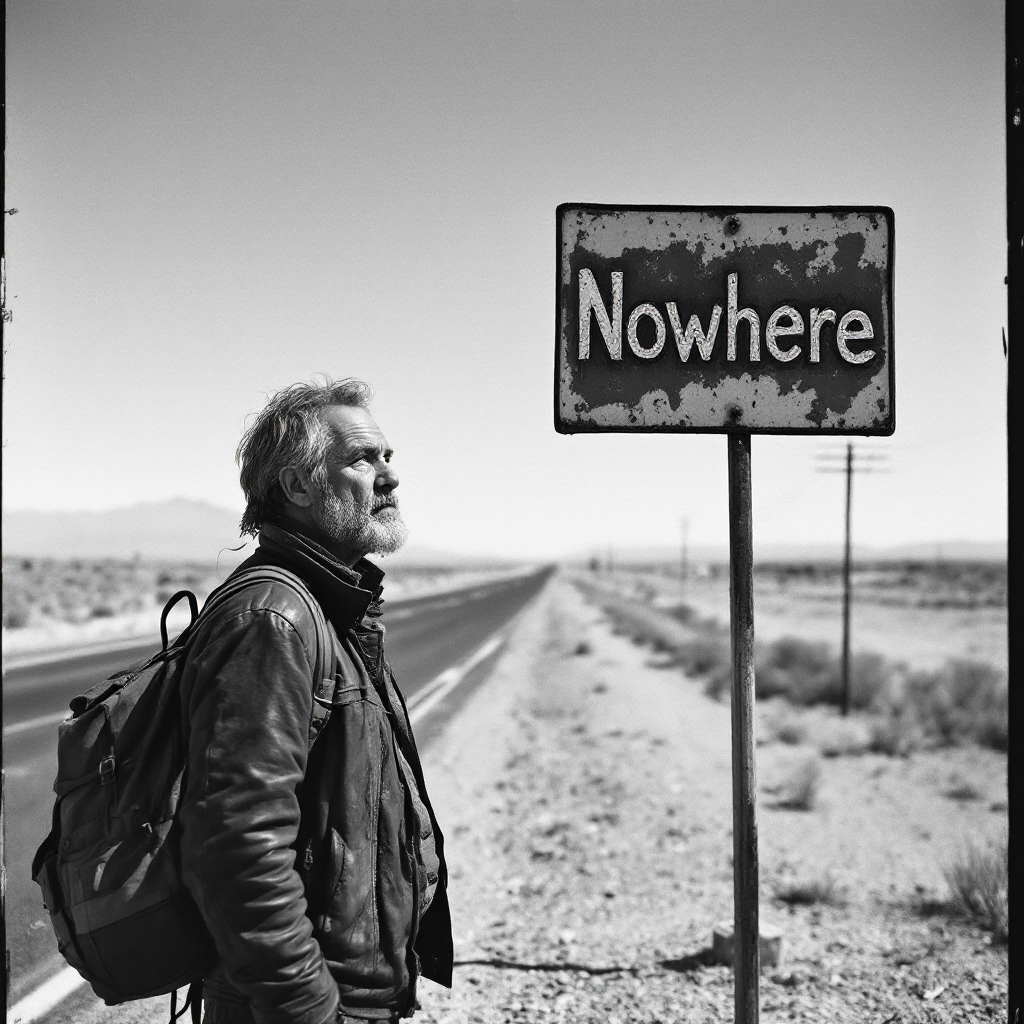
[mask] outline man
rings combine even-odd
[[[259,549],[238,571],[269,564],[289,571],[293,577],[255,579],[203,618],[185,669],[182,694],[188,750],[181,814],[183,875],[215,943],[221,961],[204,981],[207,1024],[325,1024],[329,1021],[395,1020],[413,1013],[418,974],[451,986],[452,947],[442,840],[426,791],[405,704],[384,655],[380,605],[383,573],[363,556],[396,551],[407,536],[394,493],[398,483],[387,441],[368,411],[369,389],[360,381],[326,382],[322,385],[295,384],[274,395],[245,435],[237,452],[247,504],[241,530],[259,537]],[[326,681],[314,677],[318,660],[318,624],[304,585],[327,619]],[[312,745],[314,696],[333,690],[330,716]]]

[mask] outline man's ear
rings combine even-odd
[[[281,469],[278,475],[278,481],[286,500],[301,508],[310,508],[316,501],[316,491],[310,478],[302,469],[290,466]]]

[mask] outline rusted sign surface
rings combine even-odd
[[[617,431],[891,434],[894,429],[893,274],[894,220],[889,208],[710,208],[616,207],[564,204],[557,209],[557,275],[555,425],[560,432]]]

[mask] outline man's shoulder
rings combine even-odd
[[[211,595],[209,609],[203,611],[212,632],[231,625],[243,629],[247,624],[271,618],[282,620],[296,630],[305,640],[315,634],[317,626],[317,604],[307,585],[294,573],[276,566],[257,566],[235,574],[227,580],[218,593]]]

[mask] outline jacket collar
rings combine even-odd
[[[352,567],[346,566],[315,538],[295,525],[279,523],[263,525],[259,535],[259,556],[292,571],[305,581],[335,626],[342,629],[351,629],[359,624],[369,609],[372,615],[378,615],[384,576],[384,571],[363,557]]]

